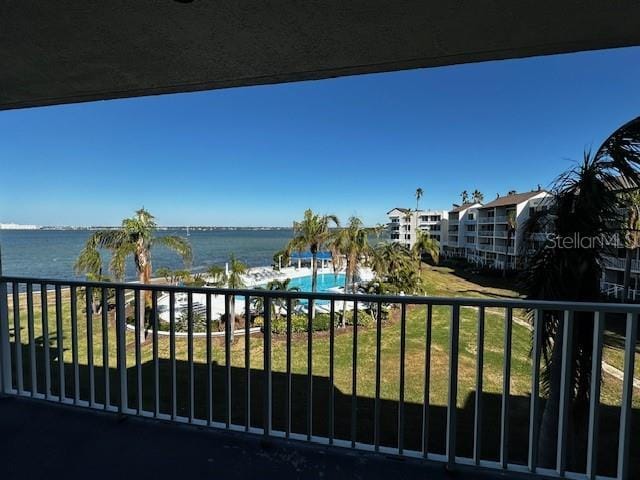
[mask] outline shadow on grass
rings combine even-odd
[[[233,424],[262,428],[264,416],[264,396],[265,374],[261,369],[227,368],[214,362],[211,366],[212,383],[213,421],[225,423],[229,411]],[[327,377],[314,375],[310,384],[307,375],[291,374],[291,432],[307,435],[308,431],[308,406],[310,397],[312,406],[312,435],[327,437],[330,431],[329,413],[331,402],[331,385]],[[351,441],[354,424],[356,441],[367,444],[374,443],[375,400],[367,396],[353,396],[333,388],[334,421],[333,426],[335,438]],[[509,463],[527,463],[530,397],[512,395],[509,399],[508,421],[509,425]],[[502,401],[500,394],[482,393],[481,429],[482,460],[499,460]],[[620,408],[602,404],[600,408],[600,449],[598,459],[598,474],[615,476]],[[457,423],[456,456],[472,457],[474,445],[475,392],[470,392],[456,411]],[[422,451],[423,404],[408,403],[404,404],[403,434],[404,450]],[[399,401],[392,399],[380,399],[380,445],[398,448],[399,426]],[[431,405],[428,410],[428,451],[433,453],[445,454],[447,414],[446,405]],[[281,372],[272,372],[272,429],[283,431],[288,427],[286,411],[288,376]],[[202,363],[193,363],[193,416],[198,419],[207,419],[209,366]],[[190,371],[188,362],[177,360],[175,364],[176,403],[174,408],[178,416],[188,417],[190,412]],[[116,406],[119,400],[119,371],[112,367],[106,369],[100,366],[93,369],[95,402],[104,404],[105,378],[109,380],[110,404]],[[171,414],[172,361],[160,358],[157,365],[159,377],[159,407],[161,413]],[[154,411],[155,363],[147,360],[142,366],[142,406],[144,410]],[[640,410],[632,410],[631,478],[640,478]],[[37,391],[45,394],[45,360],[42,342],[35,344]],[[50,346],[50,393],[57,396],[59,391],[58,350]],[[138,404],[136,367],[127,366],[128,406],[134,410]],[[78,368],[80,399],[89,401],[89,366],[81,364]],[[584,472],[586,445],[575,442],[570,453],[575,470]],[[24,389],[31,390],[31,367],[28,347],[22,345]],[[64,363],[65,394],[69,399],[74,397],[74,369],[72,364]],[[250,387],[250,416],[248,420],[246,400]],[[355,424],[351,413],[355,401],[356,413]],[[229,405],[227,383],[231,385]],[[15,344],[11,343],[14,360]],[[15,361],[13,378],[16,385]]]

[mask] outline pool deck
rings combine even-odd
[[[122,416],[16,397],[0,397],[0,462],[3,480],[57,478],[72,480],[129,478],[180,479],[314,479],[337,479],[388,480],[393,478],[431,480],[459,479],[464,480],[488,480],[494,478],[523,478],[518,476],[462,470],[450,473],[442,465],[416,460],[404,460],[367,453],[274,439],[265,439],[261,436],[172,424],[155,420]]]

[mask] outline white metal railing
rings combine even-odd
[[[620,270],[624,270],[626,265],[626,258],[615,257],[608,255],[603,257],[603,262],[605,267],[618,269]],[[640,272],[640,261],[632,259],[631,264],[631,271],[636,272]]]
[[[508,217],[500,215],[502,216],[495,216],[495,222],[498,223],[505,223],[507,222],[507,218]]]
[[[494,218],[496,217],[478,217],[478,223],[482,224],[493,223],[494,223]]]
[[[597,471],[603,326],[606,315],[623,315],[626,331],[615,478],[629,478],[629,455],[635,351],[640,305],[521,300],[319,293],[258,290],[240,290],[51,280],[0,276],[0,392],[72,405],[179,422],[443,462],[451,467],[462,465],[565,478],[595,478]],[[593,356],[586,473],[567,472],[569,377],[575,312],[580,314],[580,321],[593,320]],[[537,454],[541,413],[540,378],[543,323],[547,313],[556,311],[562,330],[562,370],[558,425],[558,453],[556,466],[539,466]],[[526,430],[527,456],[519,463],[512,461],[513,448],[508,438],[522,425],[510,423],[514,310],[533,311],[533,340],[531,370],[531,393]],[[498,461],[483,457],[483,400],[485,313],[503,311],[503,356],[501,406],[496,434],[500,436]],[[431,362],[434,309],[448,311],[447,400],[443,452],[430,450],[430,442],[440,437],[430,421]],[[457,401],[460,366],[461,311],[467,316],[470,308],[475,312],[477,324],[472,350],[476,359],[472,449],[466,452],[457,441],[457,431],[468,431],[459,424]],[[423,307],[424,381],[422,403],[409,405],[405,402],[408,308]],[[213,304],[215,296],[223,299],[225,318],[232,318],[236,302],[244,306],[244,361],[240,367],[232,366],[233,322],[224,322],[224,339],[219,345],[211,340]],[[292,401],[292,315],[294,302],[306,302],[305,353],[296,352],[305,359],[306,374],[294,374],[305,378],[300,401]],[[349,327],[351,392],[346,397],[335,388],[337,317],[345,312],[345,304],[353,304]],[[398,306],[398,361],[382,357],[383,313],[390,304]],[[204,296],[205,334],[205,362],[194,359],[194,298]],[[160,354],[158,299],[166,293],[169,297],[169,347]],[[187,337],[176,339],[176,295],[186,295]],[[393,404],[381,395],[382,384],[392,372],[398,372],[398,400]],[[149,344],[143,343],[141,316],[147,292],[151,296]],[[283,309],[286,331],[274,345],[272,307]],[[358,377],[369,374],[374,378],[375,392],[371,398],[358,397]],[[316,306],[329,316],[328,335],[314,335]],[[258,337],[251,336],[251,312],[257,308],[263,319],[263,327]],[[360,335],[374,336],[375,348],[358,348]],[[94,365],[95,329],[100,330],[98,350],[102,356],[101,365]],[[274,354],[286,359],[284,373],[272,370]],[[361,332],[359,317],[373,316],[372,330]],[[326,377],[325,389],[320,389],[320,372],[314,372],[320,360],[327,363],[321,374]],[[176,341],[186,341],[186,360],[176,355]],[[396,411],[395,430],[380,419]],[[409,443],[405,429],[415,430],[420,441]],[[364,360],[376,365],[369,373],[357,368]],[[127,322],[131,319],[136,336],[127,338]],[[94,294],[100,292],[99,313],[94,313]],[[214,351],[225,357],[220,366],[213,360]],[[364,422],[371,422],[371,435],[361,430]],[[149,363],[141,361],[143,349],[150,358]],[[370,399],[371,410],[359,408]],[[258,299],[261,306],[252,308],[252,300]],[[277,393],[274,387],[274,375],[279,379]],[[260,348],[252,350],[252,342],[259,342]]]
[[[601,290],[609,297],[614,298],[620,300],[624,300],[624,285],[618,284],[611,282],[601,282]],[[628,298],[633,301],[640,300],[640,291],[635,289],[629,288],[628,294]]]

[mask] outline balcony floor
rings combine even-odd
[[[156,478],[160,479],[197,478],[251,479],[256,478],[303,479],[365,479],[369,480],[394,478],[431,480],[450,479],[451,475],[442,465],[411,460],[399,460],[371,454],[272,439],[264,442],[260,437],[172,424],[141,418],[127,417],[12,397],[0,397],[0,462],[3,479],[25,479],[60,478],[71,479]],[[505,474],[468,472],[457,472],[455,477],[461,480],[507,478]]]

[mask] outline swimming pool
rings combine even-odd
[[[344,287],[345,279],[345,274],[340,273],[338,274],[317,274],[317,292],[325,292],[332,288],[337,286]],[[292,278],[289,283],[289,288],[295,287],[304,292],[311,292],[312,279],[311,275],[302,277]]]

